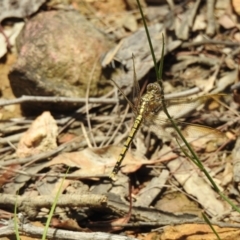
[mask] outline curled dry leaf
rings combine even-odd
[[[52,159],[53,160],[46,164],[49,166],[56,164],[63,164],[67,165],[71,167],[76,167],[81,168],[72,174],[78,174],[82,176],[95,176],[105,174],[109,174],[115,164],[120,153],[122,149],[121,147],[111,146],[107,146],[109,147],[91,149],[89,148],[83,150],[79,152],[63,153]],[[144,164],[152,164],[156,162],[150,161],[141,156],[135,157],[132,153],[128,152],[124,158],[123,163],[122,172],[127,173],[133,172],[137,170]]]
[[[56,122],[49,112],[45,112],[37,118],[35,120],[30,127],[24,134],[20,140],[17,150],[17,155],[22,158],[25,157],[55,149],[57,147],[57,143],[56,141],[58,133],[58,128]]]

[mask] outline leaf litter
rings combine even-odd
[[[213,239],[212,233],[199,224],[199,217],[187,211],[178,214],[173,206],[178,204],[178,198],[162,212],[157,202],[168,198],[169,194],[180,191],[187,196],[190,201],[198,204],[198,212],[204,211],[214,222],[237,225],[239,219],[224,201],[217,196],[201,173],[168,141],[163,141],[151,131],[144,129],[137,134],[133,142],[134,149],[130,149],[125,157],[117,182],[113,183],[106,179],[121,151],[123,141],[116,142],[126,136],[132,123],[132,114],[125,114],[125,122],[120,119],[126,105],[121,102],[115,107],[108,103],[95,103],[89,96],[88,110],[84,106],[72,114],[64,113],[46,113],[36,118],[15,116],[7,117],[7,108],[1,108],[1,153],[2,167],[0,181],[2,192],[0,208],[5,209],[6,203],[14,205],[13,197],[19,190],[23,196],[45,197],[44,201],[56,192],[68,166],[72,167],[65,180],[62,195],[63,199],[70,199],[71,194],[81,199],[83,193],[89,194],[89,198],[84,205],[84,209],[77,209],[85,228],[79,228],[78,231],[89,231],[86,221],[107,224],[119,224],[126,220],[121,228],[102,228],[108,231],[124,229],[125,224],[134,230],[132,220],[139,221],[139,226],[148,226],[148,229],[171,225],[155,233],[162,239],[181,239],[183,235],[191,239]],[[219,144],[209,147],[209,143],[200,141],[196,143],[201,159],[219,187],[237,205],[239,200],[239,182],[238,139],[239,125],[233,120],[238,117],[236,113],[239,108],[238,93],[239,35],[237,17],[239,13],[239,1],[226,2],[218,0],[205,3],[198,1],[189,1],[185,5],[173,2],[152,5],[143,1],[146,7],[146,16],[153,31],[151,36],[154,41],[154,49],[158,55],[161,51],[161,33],[165,32],[167,50],[165,54],[164,81],[166,94],[192,89],[197,92],[212,93],[226,92],[235,84],[234,95],[237,102],[233,101],[231,94],[223,97],[228,109],[220,103],[211,108],[204,107],[197,109],[188,118],[196,123],[205,124],[210,121],[212,127],[225,125],[224,131],[236,137],[236,141],[232,138],[231,143]],[[77,1],[70,3],[77,11],[88,5],[84,12],[87,19],[113,39],[117,45],[102,57],[102,66],[110,68],[112,76],[107,80],[114,79],[129,98],[133,83],[132,52],[135,56],[136,73],[142,87],[149,81],[156,81],[149,71],[153,66],[137,9],[131,4],[133,11],[126,10],[125,2],[121,0],[121,13],[110,0],[98,5],[95,1],[85,1],[86,6]],[[52,227],[68,229],[77,222],[73,214],[76,207],[72,198],[71,206],[61,205],[61,211],[69,214],[61,214],[57,211]],[[237,239],[237,231],[232,228],[216,228],[222,239]],[[128,173],[131,178],[131,190],[136,202],[132,206],[131,217],[124,219],[129,210],[128,206],[129,186],[128,177],[121,173]],[[102,194],[108,197],[107,204],[94,209],[92,192],[96,195]],[[22,207],[21,211],[28,217],[39,218],[44,215],[43,206],[32,215]],[[91,132],[97,146],[112,139],[108,145],[97,148],[87,147],[91,141],[88,130]],[[10,11],[1,20],[5,29],[5,17],[18,17],[23,10],[20,5],[15,14]],[[1,86],[2,100],[14,98],[9,91],[6,99],[6,89]],[[108,98],[116,97],[113,92],[103,97]],[[150,234],[150,230],[141,230],[146,233],[145,240]],[[91,127],[87,123],[85,116],[87,112]],[[5,57],[9,58],[10,54],[4,51]],[[142,238],[136,231],[134,237]],[[1,69],[7,63],[2,60]],[[81,128],[82,124],[86,127],[86,132]],[[36,95],[31,98],[37,102]],[[183,225],[190,221],[192,225]],[[43,8],[39,11],[49,11]],[[209,116],[204,120],[203,115]],[[22,13],[19,17],[26,17]],[[215,139],[217,143],[222,139]],[[231,3],[234,10],[230,9]],[[8,69],[5,74],[7,79]],[[162,13],[159,9],[165,9]]]

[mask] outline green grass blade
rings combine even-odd
[[[45,240],[47,236],[47,232],[50,225],[51,220],[55,210],[58,200],[60,196],[62,187],[65,179],[70,169],[70,167],[68,167],[68,168],[63,179],[62,178],[61,184],[58,190],[57,194],[55,198],[49,214],[44,230],[43,237],[42,235],[42,240]]]
[[[202,215],[205,221],[209,226],[212,230],[216,236],[218,240],[222,240],[221,239],[216,231],[210,221],[204,213],[202,213]]]
[[[19,228],[18,225],[17,212],[17,208],[18,204],[17,202],[18,192],[17,192],[15,204],[14,209],[14,225],[15,235],[17,240],[20,240]]]

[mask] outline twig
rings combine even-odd
[[[58,131],[58,136],[61,133],[69,126],[75,121],[76,121],[76,116],[80,113],[84,112],[85,107],[83,107],[78,109],[77,109],[72,116],[68,117],[64,118],[66,119],[61,119],[62,124],[64,124],[64,126],[60,129]]]
[[[86,100],[85,98],[76,98],[60,97],[56,97],[36,96],[27,96],[23,95],[22,97],[16,99],[8,100],[4,100],[0,101],[0,107],[9,105],[22,103],[25,102],[52,102],[59,103],[63,102],[74,103],[80,103],[85,104]],[[118,101],[118,99],[97,98],[89,98],[88,101],[89,103],[104,104],[116,104]]]
[[[9,160],[5,162],[1,162],[1,164],[0,166],[7,166],[17,164],[25,164],[30,162],[32,163],[49,157],[64,150],[66,147],[66,145],[62,145],[57,148],[53,150],[43,153],[29,157],[20,159],[17,159]]]
[[[40,208],[44,207],[51,208],[52,204],[54,203],[55,197],[54,195],[44,196],[37,196],[33,198],[29,198],[28,196],[19,196],[7,194],[0,194],[0,205],[3,206],[9,206],[13,207],[13,206],[17,205],[19,211],[23,211],[27,214],[29,218],[33,219],[34,218],[38,215],[39,211]],[[103,195],[91,194],[81,194],[81,196],[77,194],[73,195],[61,195],[58,200],[57,205],[60,207],[96,207],[106,207],[107,203],[107,197]]]
[[[86,141],[89,148],[92,148],[91,140],[89,138],[85,127],[83,123],[81,123],[81,127],[83,135]]]
[[[31,177],[55,177],[59,178],[74,179],[80,179],[101,178],[105,178],[109,176],[106,174],[96,174],[92,175],[76,174],[71,174],[66,176],[66,174],[58,173],[32,173],[25,171],[15,169],[7,167],[0,166],[0,169],[7,171],[16,173],[17,174],[26,176]]]
[[[199,91],[203,91],[198,87],[194,87],[194,88],[179,92],[168,94],[165,95],[165,99],[169,99],[174,98],[183,97],[195,94],[201,92]]]
[[[210,36],[214,35],[216,26],[214,15],[214,10],[215,0],[207,0],[207,19],[208,23],[206,33]]]
[[[108,141],[106,144],[107,145],[109,145],[113,139],[114,139],[116,135],[123,123],[126,118],[127,112],[128,114],[129,106],[128,104],[127,106],[122,118],[121,117],[121,122],[120,122],[112,135],[112,136]]]
[[[198,8],[201,1],[202,0],[197,0],[192,8],[192,10],[190,12],[188,19],[188,23],[191,28],[192,26],[194,21]]]
[[[5,144],[11,142],[11,143],[16,142],[18,142],[23,133],[16,133],[18,134],[11,135],[7,137],[1,138],[0,136],[0,144]]]
[[[76,240],[90,240],[88,239],[95,240],[138,240],[138,239],[131,237],[124,236],[106,233],[98,232],[81,232],[65,230],[49,228],[48,231],[47,235],[47,239],[55,239]],[[37,227],[31,224],[26,223],[19,225],[19,232],[23,235],[39,238],[40,239],[45,228],[41,227]],[[2,227],[0,229],[0,237],[5,237],[9,235],[14,235],[16,234],[16,230],[14,226],[14,222],[12,221],[11,221],[8,226]]]
[[[181,47],[184,48],[192,47],[197,46],[208,44],[216,44],[230,46],[238,46],[240,45],[239,42],[224,41],[218,40],[207,39],[205,40],[194,42],[187,42],[182,44]]]
[[[95,60],[94,65],[90,74],[89,78],[87,85],[87,87],[85,99],[86,113],[88,128],[89,130],[90,140],[94,147],[97,147],[96,143],[95,143],[93,134],[92,133],[92,127],[89,115],[89,103],[88,99],[89,99],[90,86],[93,78],[93,74],[96,68],[97,63],[98,59],[96,59],[96,62]]]

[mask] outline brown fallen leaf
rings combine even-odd
[[[82,176],[95,176],[105,174],[109,174],[112,170],[120,154],[122,147],[112,146],[107,147],[99,148],[87,148],[79,152],[63,153],[54,158],[45,165],[45,167],[51,166],[57,164],[64,164],[71,167],[76,167],[80,169],[72,174],[78,174]],[[129,173],[137,171],[142,165],[149,164],[153,164],[162,161],[166,160],[170,160],[176,157],[176,155],[170,157],[165,155],[165,157],[157,160],[148,160],[143,156],[134,154],[128,151],[123,161],[121,171],[124,173]]]
[[[236,25],[236,24],[231,18],[231,17],[226,14],[222,16],[221,16],[218,21],[220,25],[224,27],[226,29],[230,29],[235,27]]]
[[[16,152],[18,157],[21,158],[27,157],[36,154],[40,154],[38,153],[44,152],[55,149],[57,147],[57,143],[56,141],[58,133],[58,128],[56,122],[49,112],[44,112],[44,113],[35,119],[35,120],[30,127],[23,135],[21,138],[17,148],[17,152]]]
[[[89,232],[89,230],[81,228],[78,224],[76,220],[72,219],[63,220],[61,221],[60,219],[56,218],[52,218],[51,222],[51,226],[55,228],[59,228],[63,229],[79,231]]]
[[[232,3],[234,11],[239,15],[240,15],[240,0],[232,0]]]
[[[164,240],[187,239],[185,240],[212,240],[217,239],[216,236],[208,225],[200,224],[183,224],[185,225],[172,226],[168,226],[164,228],[164,231],[162,235],[161,233],[161,239]],[[239,239],[240,230],[239,229],[231,228],[221,228],[217,226],[213,226],[216,231],[219,235],[221,240],[235,240]]]
[[[9,182],[10,179],[16,175],[15,170],[16,170],[20,169],[20,165],[12,165],[7,168],[1,170],[0,173],[0,187],[4,185],[5,183]]]
[[[76,172],[73,173],[85,176],[93,176],[97,174],[97,175],[104,174],[105,164],[100,162],[99,159],[100,157],[95,154],[92,150],[93,149],[83,149],[85,150],[79,152],[63,153],[54,158],[49,162],[45,165],[45,167],[50,166],[57,164],[64,164],[71,167],[76,167],[80,169]]]

